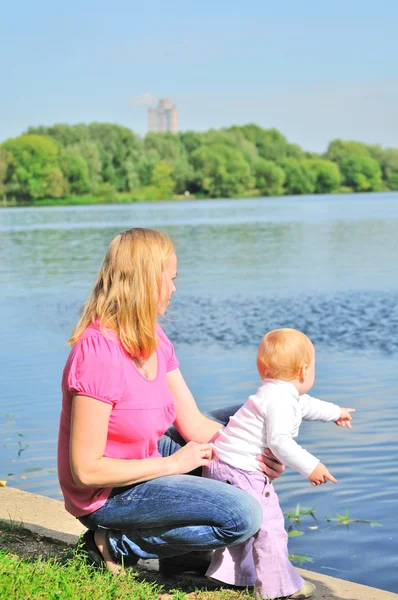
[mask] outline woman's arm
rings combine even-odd
[[[167,379],[169,387],[174,399],[176,407],[176,418],[174,425],[182,436],[187,441],[194,441],[200,443],[208,443],[214,440],[223,426],[220,423],[208,418],[200,412],[194,399],[179,369],[167,373]]]
[[[77,395],[73,400],[71,418],[70,449],[70,463],[72,475],[76,484],[81,487],[89,486],[100,487],[117,487],[129,485],[167,475],[186,473],[200,466],[208,465],[211,457],[211,446],[207,444],[188,444],[169,457],[131,460],[109,458],[104,456],[110,414],[112,409],[111,405],[90,397]]]

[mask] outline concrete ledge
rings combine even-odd
[[[17,523],[23,523],[25,528],[62,543],[71,544],[76,542],[79,536],[85,529],[78,520],[67,513],[61,501],[41,496],[13,488],[0,488],[0,519]],[[302,569],[298,569],[302,576],[316,585],[316,592],[313,596],[314,600],[398,600],[398,594],[385,591]],[[141,561],[141,566],[152,570],[156,567],[157,561]],[[198,586],[208,583],[205,578],[194,578]]]

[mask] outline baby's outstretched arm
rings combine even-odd
[[[308,477],[308,479],[313,486],[316,486],[325,483],[329,480],[336,484],[337,480],[333,477],[324,464],[320,463],[317,466]]]
[[[340,416],[335,422],[338,426],[350,428],[352,428],[351,422],[352,418],[351,413],[355,412],[355,408],[346,408],[340,407]]]

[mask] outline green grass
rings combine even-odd
[[[31,561],[21,558],[14,554],[0,551],[0,598],[20,600],[27,598],[43,599],[83,599],[96,597],[105,600],[128,598],[132,600],[145,599],[151,600],[159,597],[161,590],[156,584],[137,581],[135,574],[128,571],[125,577],[115,578],[109,573],[103,573],[95,570],[76,557],[61,565],[57,559],[41,557]]]
[[[143,196],[135,195],[132,193],[119,193],[111,197],[87,196],[79,196],[57,199],[52,198],[36,200],[29,204],[36,207],[53,206],[84,205],[109,204],[122,204],[148,202],[172,201],[185,199],[180,196],[176,196],[172,198],[161,199],[147,198]]]
[[[87,600],[87,598],[97,598],[103,600],[157,600],[161,598],[168,598],[176,600],[194,599],[201,600],[245,600],[253,597],[249,593],[225,589],[211,591],[197,589],[192,591],[181,589],[177,581],[173,581],[173,587],[160,585],[156,581],[146,580],[141,574],[128,569],[123,577],[114,577],[108,572],[99,571],[86,563],[78,556],[73,556],[63,564],[55,558],[39,557],[32,560],[26,560],[10,552],[0,551],[0,600],[12,599],[19,600],[31,599],[38,600]]]
[[[211,589],[216,585],[201,579],[182,576],[176,579],[165,579],[155,571],[125,569],[125,576],[114,577],[107,571],[99,570],[85,562],[81,551],[52,542],[26,530],[23,523],[0,521],[0,600],[86,600],[90,598],[104,600],[157,600],[161,599],[180,600],[248,600],[253,597],[247,592],[224,588]]]

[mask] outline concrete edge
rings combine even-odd
[[[75,544],[80,534],[86,530],[79,521],[66,512],[61,501],[49,498],[14,488],[8,487],[0,487],[0,520],[23,524],[24,528],[56,542],[68,545]],[[317,600],[398,600],[398,594],[363,585],[302,569],[298,569],[302,576],[313,583],[317,589],[312,599]],[[142,568],[153,570],[156,566],[157,561],[141,561]],[[197,577],[194,582],[199,586],[209,584],[207,579]]]

